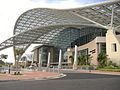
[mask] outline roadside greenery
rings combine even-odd
[[[19,48],[21,49],[17,49],[15,52],[15,54],[19,57],[16,59],[20,59],[20,58],[24,52],[25,52],[23,48]]]
[[[90,65],[90,63],[92,59],[92,58],[89,54],[87,55],[79,55],[78,58],[78,65]]]
[[[97,70],[108,71],[120,72],[120,68],[107,67],[103,67],[105,68],[97,68]]]
[[[9,58],[8,57],[8,55],[2,54],[0,56],[0,65],[5,65],[5,59]]]
[[[6,72],[0,72],[0,74],[6,74]]]
[[[96,68],[97,70],[108,71],[120,72],[120,66],[119,66],[115,63],[114,63],[108,59],[108,56],[102,51],[98,56],[98,68]]]
[[[24,75],[22,73],[18,72],[14,72],[13,76],[14,75]]]
[[[1,60],[0,61],[0,67],[2,67],[2,65],[5,65],[5,62]]]
[[[1,59],[7,59],[8,55],[2,54],[0,56]]]
[[[98,56],[97,60],[98,62],[98,68],[96,68],[96,70],[109,71],[111,71],[120,72],[120,66],[119,66],[115,63],[114,63],[111,61],[109,59],[105,52],[102,51]],[[78,58],[78,63],[77,67],[87,67],[92,66],[95,67],[92,65],[90,65],[91,59],[92,61],[92,56],[90,55],[79,55]],[[71,65],[65,65],[66,67],[69,66],[67,67],[72,67],[74,62],[74,56],[71,56],[69,57],[71,61]]]
[[[18,65],[19,60],[23,54],[25,52],[23,48],[19,48],[21,49],[17,49],[16,48],[15,53],[17,56],[17,62],[15,62],[16,68],[16,73],[15,71],[14,75],[21,75],[21,73],[19,73],[18,66],[19,68],[19,63]]]
[[[98,60],[97,58],[98,63],[98,67],[102,68],[106,66],[107,66],[107,62],[108,58],[106,54],[104,54],[106,53],[102,51],[98,56]]]
[[[74,62],[74,56],[70,56],[69,58],[71,62],[72,66]]]
[[[92,58],[89,54],[87,55],[79,55],[78,58],[78,65],[90,65],[90,63],[92,59]],[[72,66],[74,62],[74,56],[70,56],[70,58],[69,56]]]

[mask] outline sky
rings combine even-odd
[[[90,4],[96,3],[104,1],[111,1],[109,0],[0,0],[0,43],[1,43],[7,39],[13,36],[13,32],[15,23],[18,17],[23,13],[28,10],[35,8],[56,8],[60,9],[69,8],[75,8],[80,7],[85,5]],[[10,48],[0,51],[0,54],[6,54],[8,55],[8,59],[5,60],[6,63],[6,61],[8,62],[12,62],[14,61],[13,54],[13,48]],[[26,53],[30,53],[31,49],[32,51],[33,46],[30,47],[32,48],[29,48],[26,52]]]

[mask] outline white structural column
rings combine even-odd
[[[50,67],[50,51],[48,54],[48,58],[47,67]]]
[[[77,54],[77,45],[75,45],[75,49],[74,60],[73,69],[77,69],[77,59],[78,61]]]
[[[42,61],[41,60],[41,54],[39,54],[39,64],[40,66]]]
[[[62,56],[62,50],[60,48],[59,55],[59,63],[58,67],[60,70],[61,66]]]
[[[38,69],[39,71],[42,66],[42,63],[41,54],[39,54],[39,62]]]
[[[98,51],[99,49],[98,53],[102,52],[101,51],[101,43],[98,43]]]
[[[33,52],[31,58],[32,58],[31,67],[33,65],[34,61],[34,54]]]

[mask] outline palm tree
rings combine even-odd
[[[86,55],[82,55],[78,56],[78,65],[85,65],[86,63]]]
[[[4,60],[8,58],[8,55],[2,54],[0,55],[2,60],[3,58]]]
[[[98,66],[102,68],[106,66],[107,66],[107,61],[108,59],[106,54],[104,54],[106,53],[102,51],[98,56],[97,60],[98,62]]]
[[[80,54],[82,55],[78,56],[78,65],[90,65],[90,60],[93,58],[89,55],[91,54],[86,55]]]
[[[15,64],[17,68],[16,72],[17,70],[18,72],[18,63],[20,58],[23,54],[24,53],[24,49],[22,48],[18,49],[15,51],[15,53],[17,56],[17,62]]]
[[[74,56],[69,56],[69,57],[71,61],[72,66],[74,62]]]
[[[23,54],[24,53],[24,49],[22,48],[18,49],[15,51],[15,53],[17,56],[18,57],[17,60],[21,59],[20,58]]]
[[[93,57],[89,54],[87,55],[86,56],[86,65],[90,65],[90,63]]]

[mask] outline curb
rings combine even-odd
[[[46,79],[54,79],[61,78],[67,76],[66,74],[62,74],[54,77],[50,76]]]
[[[41,80],[45,80],[54,79],[61,78],[66,76],[66,74],[59,74],[61,75],[51,76],[41,78],[37,77],[33,78],[35,77],[31,78],[27,79],[28,78],[18,79],[12,79],[0,80],[0,82],[15,81],[28,81]]]

